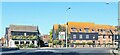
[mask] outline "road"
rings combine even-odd
[[[22,49],[14,51],[10,51],[2,52],[2,55],[112,55],[113,54],[111,49],[109,48],[41,48],[37,49]]]

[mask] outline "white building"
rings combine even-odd
[[[18,25],[10,25],[10,26],[6,28],[6,35],[5,33],[6,42],[7,46],[12,47],[18,45],[23,45],[23,44],[27,45],[34,44],[36,47],[37,45],[37,39],[39,38],[37,38],[39,34],[40,34],[37,26],[32,26]]]

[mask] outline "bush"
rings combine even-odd
[[[52,43],[52,40],[49,40],[48,43]]]
[[[20,48],[20,45],[15,45],[19,48]]]
[[[74,43],[72,44],[79,45],[80,45],[80,43]]]
[[[88,45],[92,45],[94,43],[90,42],[87,42]]]
[[[87,43],[83,42],[82,41],[82,45],[85,45]]]
[[[61,45],[65,43],[59,40],[58,45]]]
[[[111,43],[107,43],[107,45],[114,45]]]
[[[54,40],[53,43],[53,45],[56,45],[60,42],[58,40]]]
[[[27,47],[31,48],[35,48],[35,45],[33,44],[31,44]]]

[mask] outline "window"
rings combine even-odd
[[[113,30],[116,32],[117,32],[117,29]]]
[[[72,31],[76,31],[76,28],[72,28],[71,27]]]
[[[103,32],[103,29],[99,30],[102,32]]]
[[[110,39],[110,36],[107,37]]]
[[[105,30],[103,30],[103,34],[105,34]]]
[[[86,35],[86,39],[90,38],[89,37],[89,35]]]
[[[109,32],[111,31],[107,30],[108,33],[111,33]]]
[[[118,35],[117,38],[118,40]]]
[[[82,39],[82,35],[79,35],[79,38]]]
[[[29,44],[31,42],[27,41],[26,40],[26,44]]]
[[[19,44],[19,42],[17,41],[15,41],[15,44]]]
[[[105,35],[103,35],[104,40],[105,39]]]
[[[94,32],[94,29],[92,29],[92,32]]]
[[[82,31],[82,29],[79,30]]]
[[[73,35],[73,39],[76,39],[76,35]]]
[[[94,31],[94,29],[91,30]]]
[[[94,34],[93,39],[95,39],[95,35]]]
[[[20,44],[24,44],[24,41],[21,41]]]
[[[32,41],[32,44],[34,44],[34,41]]]
[[[85,31],[88,32],[89,32],[89,28],[85,28]]]
[[[97,31],[99,32],[99,28]]]

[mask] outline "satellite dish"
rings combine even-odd
[[[106,2],[106,4],[109,4],[109,2]]]

